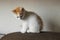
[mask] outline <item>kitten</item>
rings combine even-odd
[[[23,8],[22,7],[18,7],[12,11],[14,12],[12,13],[16,14],[17,18],[21,20],[22,22],[22,29],[19,31],[22,33],[27,33],[25,32],[30,33],[40,33],[40,31],[41,31],[43,27],[43,23],[41,18],[35,13],[33,12],[27,11]]]

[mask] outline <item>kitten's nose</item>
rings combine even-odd
[[[18,15],[17,18],[20,18]]]

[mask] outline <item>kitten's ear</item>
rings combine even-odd
[[[12,10],[13,13],[16,13],[16,10]]]
[[[22,8],[22,12],[24,12],[24,10],[26,9]]]
[[[22,9],[22,13],[24,14],[26,10],[23,8]]]

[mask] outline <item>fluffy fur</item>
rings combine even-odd
[[[22,33],[26,33],[24,32],[31,33],[40,33],[40,31],[41,31],[43,27],[43,23],[41,18],[35,13],[33,12],[27,11],[23,8],[21,7],[17,7],[17,8],[13,10],[14,14],[16,14],[17,18],[21,20],[22,22],[22,27],[20,31]]]

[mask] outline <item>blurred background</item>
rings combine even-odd
[[[0,33],[6,33],[11,32],[15,32],[20,30],[20,25],[21,27],[20,23],[21,25],[21,21],[16,19],[16,18],[12,11],[14,8],[19,7],[17,6],[23,7],[28,11],[32,11],[36,13],[40,16],[41,16],[42,19],[44,23],[44,27],[42,31],[49,31],[56,32],[60,32],[60,1],[58,0],[0,0]]]

